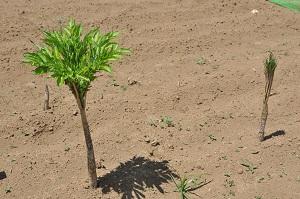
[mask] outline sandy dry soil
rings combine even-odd
[[[212,0],[208,1],[196,0],[83,0],[1,0],[0,5],[0,155],[0,170],[6,172],[7,178],[0,180],[0,198],[36,199],[47,198],[100,198],[107,199],[156,198],[179,199],[169,174],[197,177],[209,183],[194,191],[200,198],[275,199],[300,199],[300,104],[300,15],[262,0]],[[116,29],[121,33],[119,40],[122,45],[132,49],[132,54],[115,64],[112,76],[105,74],[95,81],[88,95],[88,113],[96,155],[100,188],[93,190],[87,189],[86,152],[81,124],[74,98],[66,87],[58,88],[52,80],[32,75],[32,68],[22,63],[23,52],[35,49],[30,40],[38,44],[42,37],[41,30],[57,28],[68,21],[71,16],[82,23],[86,29],[97,25],[105,32]],[[274,95],[270,98],[269,109],[270,113],[267,125],[268,139],[262,143],[258,142],[257,133],[264,88],[263,62],[268,50],[273,50],[278,59],[279,65],[275,75],[273,90]],[[45,83],[50,86],[51,110],[42,112]],[[158,120],[166,116],[171,117],[173,125],[167,126]],[[285,130],[285,136],[275,132],[279,130]],[[259,11],[256,15],[250,13],[253,8]],[[196,64],[201,57],[205,63]]]

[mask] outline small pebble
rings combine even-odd
[[[244,171],[242,170],[244,169],[240,169],[236,172],[239,174],[243,174]]]

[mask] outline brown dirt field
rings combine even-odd
[[[7,178],[0,180],[0,198],[36,199],[47,198],[98,198],[109,199],[154,198],[173,199],[180,198],[168,174],[175,173],[182,176],[199,176],[211,182],[194,191],[200,198],[275,199],[300,199],[300,107],[299,103],[300,95],[300,15],[265,1],[249,0],[212,0],[208,1],[192,0],[104,0],[100,1],[94,0],[0,0],[0,87],[0,171],[6,171]],[[77,110],[75,100],[66,87],[58,88],[54,81],[33,75],[30,67],[22,63],[23,52],[35,49],[30,40],[40,43],[42,30],[57,28],[71,17],[83,23],[85,30],[96,25],[104,32],[117,29],[121,34],[119,40],[122,45],[132,49],[132,53],[121,61],[113,64],[114,71],[111,76],[104,74],[95,81],[88,95],[88,113],[96,155],[100,188],[94,190],[86,189],[87,182],[86,154],[80,116],[73,113]],[[263,60],[271,49],[280,61],[273,84],[273,94],[269,103],[268,135],[273,135],[278,130],[284,130],[286,135],[274,136],[261,143],[257,140],[257,134],[264,89]],[[45,82],[50,86],[51,111],[42,111]],[[168,127],[156,122],[163,116],[171,117],[175,126]],[[240,164],[247,160],[258,168],[252,172]],[[200,57],[206,59],[205,64],[196,64]],[[134,85],[128,85],[128,79],[139,81]],[[260,13],[253,15],[251,9],[257,9]]]

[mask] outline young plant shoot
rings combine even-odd
[[[179,198],[182,199],[189,199],[189,195],[192,194],[198,196],[197,194],[193,193],[193,191],[201,187],[201,184],[198,183],[196,179],[193,178],[189,179],[185,177],[181,178],[180,176],[179,181],[180,182],[176,182],[173,176],[171,176],[171,177],[173,181],[176,186],[176,190],[175,191],[179,193]],[[203,182],[201,183],[205,183],[207,182]]]
[[[269,57],[265,60],[264,67],[265,81],[266,79],[265,90],[265,94],[263,102],[263,107],[262,112],[260,125],[259,132],[259,140],[262,141],[265,139],[265,135],[264,137],[265,132],[265,128],[267,120],[268,114],[268,102],[271,92],[272,82],[273,84],[274,73],[277,66],[277,62],[272,52],[270,52]]]
[[[44,32],[43,45],[34,52],[28,52],[24,54],[25,59],[24,62],[36,67],[33,74],[41,75],[46,73],[56,80],[58,86],[64,85],[64,84],[68,86],[75,98],[80,112],[87,151],[87,164],[91,187],[96,189],[97,185],[97,179],[95,159],[92,140],[86,113],[86,102],[87,92],[91,86],[91,82],[97,78],[96,73],[103,71],[112,72],[110,62],[121,58],[121,56],[129,52],[129,49],[121,48],[114,40],[118,34],[117,32],[111,32],[104,34],[100,33],[99,28],[93,29],[83,36],[81,24],[78,24],[72,19],[67,26],[57,31],[49,31]]]

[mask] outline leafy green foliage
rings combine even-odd
[[[265,73],[271,75],[271,74],[273,75],[277,66],[277,61],[274,56],[272,52],[270,52],[269,57],[265,60],[264,64],[265,68]]]
[[[65,84],[76,90],[81,98],[84,97],[91,83],[96,77],[95,73],[102,71],[111,72],[112,70],[110,65],[110,61],[118,60],[124,54],[129,52],[129,49],[121,48],[114,40],[118,34],[117,32],[110,32],[102,35],[97,28],[90,31],[84,36],[82,34],[82,27],[80,24],[76,24],[74,20],[71,20],[67,26],[57,31],[47,32],[49,31],[44,32],[43,46],[38,48],[38,50],[34,52],[29,52],[24,54],[25,59],[24,62],[36,67],[34,73],[39,75],[47,73],[52,77],[56,79],[58,85],[62,85]]]

